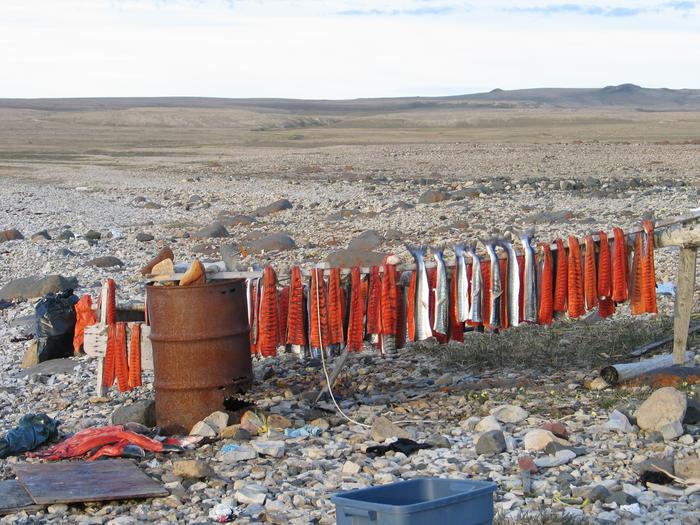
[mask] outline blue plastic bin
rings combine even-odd
[[[496,489],[496,483],[482,481],[434,478],[418,478],[411,480],[332,495],[331,500],[336,506],[336,525],[491,525],[494,516],[493,495]]]

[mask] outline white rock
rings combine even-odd
[[[254,448],[247,446],[242,446],[234,450],[233,450],[220,454],[219,458],[222,462],[227,463],[234,463],[238,462],[257,458],[258,454]]]
[[[211,437],[216,437],[218,433],[213,428],[203,421],[200,421],[195,424],[191,430],[190,435],[196,436]]]
[[[635,428],[629,421],[627,417],[621,412],[617,410],[613,410],[609,417],[609,420],[602,427],[607,430],[625,433],[635,433]]]
[[[465,420],[460,421],[460,427],[470,431],[473,431],[478,423],[481,421],[481,418],[477,416],[471,416]]]
[[[222,430],[228,426],[229,416],[227,413],[220,411],[216,411],[211,414],[204,419],[203,422],[210,426],[217,434]]]
[[[666,441],[672,440],[678,437],[683,435],[684,430],[681,422],[677,421],[674,421],[661,427],[659,430],[663,436]]]
[[[282,441],[270,441],[256,440],[251,443],[253,447],[259,454],[272,457],[279,458],[283,457],[285,452],[285,443]]]
[[[569,462],[577,456],[573,451],[566,449],[557,451],[554,456],[547,456],[535,459],[534,462],[538,467],[545,468],[558,466],[563,465]]]
[[[491,415],[480,420],[475,426],[474,430],[481,433],[493,430],[502,430],[502,428],[495,416]]]
[[[350,475],[354,475],[359,473],[361,469],[361,466],[351,461],[346,461],[343,466],[342,469],[342,473],[345,474]]]
[[[249,505],[252,504],[263,505],[267,497],[267,488],[262,485],[251,484],[243,487],[236,491],[235,496],[236,500],[240,503]]]
[[[634,504],[624,505],[620,506],[620,511],[632,514],[637,516],[641,515],[641,509],[639,503],[632,503]]]
[[[514,405],[503,405],[492,410],[491,413],[498,421],[506,423],[518,423],[525,420],[529,415],[529,413],[521,407]]]
[[[571,445],[566,441],[557,437],[550,431],[542,429],[535,429],[526,433],[523,439],[524,443],[524,447],[526,450],[533,451],[544,450],[550,442],[554,441],[566,446]]]
[[[653,392],[651,396],[643,402],[636,412],[637,423],[640,428],[646,430],[655,430],[660,431],[666,425],[676,422],[681,423],[685,415],[687,404],[687,399],[685,394],[672,387],[664,387]]]
[[[678,440],[678,442],[687,445],[693,445],[694,441],[694,439],[692,435],[688,434],[683,434]]]

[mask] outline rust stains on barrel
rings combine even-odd
[[[153,349],[157,424],[168,434],[187,434],[195,423],[217,410],[224,410],[224,400],[250,389],[253,377],[249,341],[249,330],[246,306],[244,280],[226,280],[198,286],[147,286],[147,301]]]

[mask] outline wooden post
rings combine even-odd
[[[693,305],[697,255],[697,246],[693,245],[689,246],[681,246],[679,257],[679,263],[676,296],[674,308],[674,334],[673,361],[674,365],[683,365],[685,361],[685,353],[687,345],[688,333],[691,313]]]

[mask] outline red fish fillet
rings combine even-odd
[[[303,287],[301,269],[297,266],[291,267],[290,278],[290,285],[288,309],[287,334],[287,344],[306,346],[306,335],[304,327],[303,298]]]
[[[598,277],[597,285],[599,304],[599,315],[603,318],[613,315],[615,311],[615,304],[612,298],[612,264],[610,248],[608,237],[604,231],[599,231],[599,238]]]
[[[344,321],[343,302],[344,300],[341,288],[340,272],[340,268],[332,268],[329,275],[328,292],[328,306],[329,344],[342,344],[344,341],[344,332],[343,327]]]
[[[564,242],[560,239],[556,239],[555,242],[557,247],[556,254],[556,271],[553,308],[555,312],[565,312],[567,308],[568,282],[568,258]]]
[[[630,297],[630,307],[632,315],[637,315],[645,312],[643,292],[643,264],[642,260],[644,256],[643,249],[643,234],[639,231],[635,237],[634,250],[632,266],[631,286]]]
[[[482,273],[482,314],[483,326],[488,329],[492,327],[489,322],[491,309],[491,282],[490,261],[481,261]]]
[[[411,273],[408,295],[408,303],[406,306],[407,316],[408,338],[410,342],[415,342],[415,309],[416,291],[417,273],[414,269]]]
[[[612,300],[617,303],[625,302],[629,299],[628,288],[628,259],[626,237],[622,229],[617,227],[613,231],[614,238],[613,245],[612,268]]]
[[[396,337],[396,348],[400,349],[404,347],[406,343],[405,338],[407,331],[407,311],[406,306],[404,303],[404,289],[402,285],[396,285],[397,303],[397,314]]]
[[[141,354],[141,323],[136,323],[132,325],[129,349],[129,387],[134,388],[142,385]]]
[[[458,267],[456,264],[452,269],[450,288],[449,323],[450,323],[450,339],[456,341],[462,342],[464,339],[464,324],[459,320],[458,301],[458,290],[457,281]]]
[[[381,333],[381,280],[378,266],[372,266],[370,270],[367,305],[367,313],[366,332],[369,334],[377,334]]]
[[[83,456],[92,450],[107,445],[112,445],[123,441],[140,447],[145,450],[156,452],[163,452],[163,446],[161,442],[136,433],[124,430],[122,426],[117,426],[87,429],[78,433],[64,441],[36,455],[52,461]]]
[[[383,270],[384,270],[381,283],[381,333],[385,335],[398,335],[399,304],[399,289],[397,285],[396,265],[384,263]]]
[[[553,322],[553,281],[554,277],[553,272],[553,261],[551,249],[548,243],[540,243],[543,255],[543,263],[541,277],[538,317],[538,324],[549,325]]]
[[[362,295],[362,281],[359,267],[353,267],[351,271],[351,296],[347,340],[347,351],[352,352],[358,352],[362,350],[364,335],[364,304]]]
[[[279,343],[282,347],[286,344],[287,336],[287,325],[289,302],[289,286],[285,286],[280,290],[278,295],[279,317],[279,324],[280,328],[279,333],[280,338]]]
[[[116,325],[111,323],[108,327],[108,333],[106,349],[103,366],[102,386],[109,388],[113,385],[115,378],[116,346]]]
[[[309,291],[309,321],[310,343],[311,347],[316,348],[325,348],[329,343],[328,310],[325,284],[323,270],[321,269],[313,269]]]
[[[265,357],[275,356],[279,339],[279,314],[277,304],[277,279],[275,271],[271,266],[266,266],[263,272],[263,284],[262,295],[259,308],[260,316],[258,320],[258,330],[257,351]]]
[[[120,392],[125,392],[130,390],[129,383],[129,372],[127,352],[126,333],[126,323],[120,321],[116,326],[114,333],[115,341],[114,345],[115,353],[115,372],[117,381],[117,385]]]
[[[645,236],[645,241],[644,252],[642,260],[642,290],[644,309],[646,313],[657,313],[656,292],[656,284],[654,254],[654,226],[651,220],[644,220],[643,225]]]
[[[598,305],[597,273],[596,260],[596,254],[595,243],[591,235],[585,236],[585,251],[584,274],[584,291],[587,310],[591,310]]]
[[[568,241],[569,251],[567,293],[568,313],[570,318],[577,318],[585,313],[581,252],[578,240],[573,236],[569,236]]]

